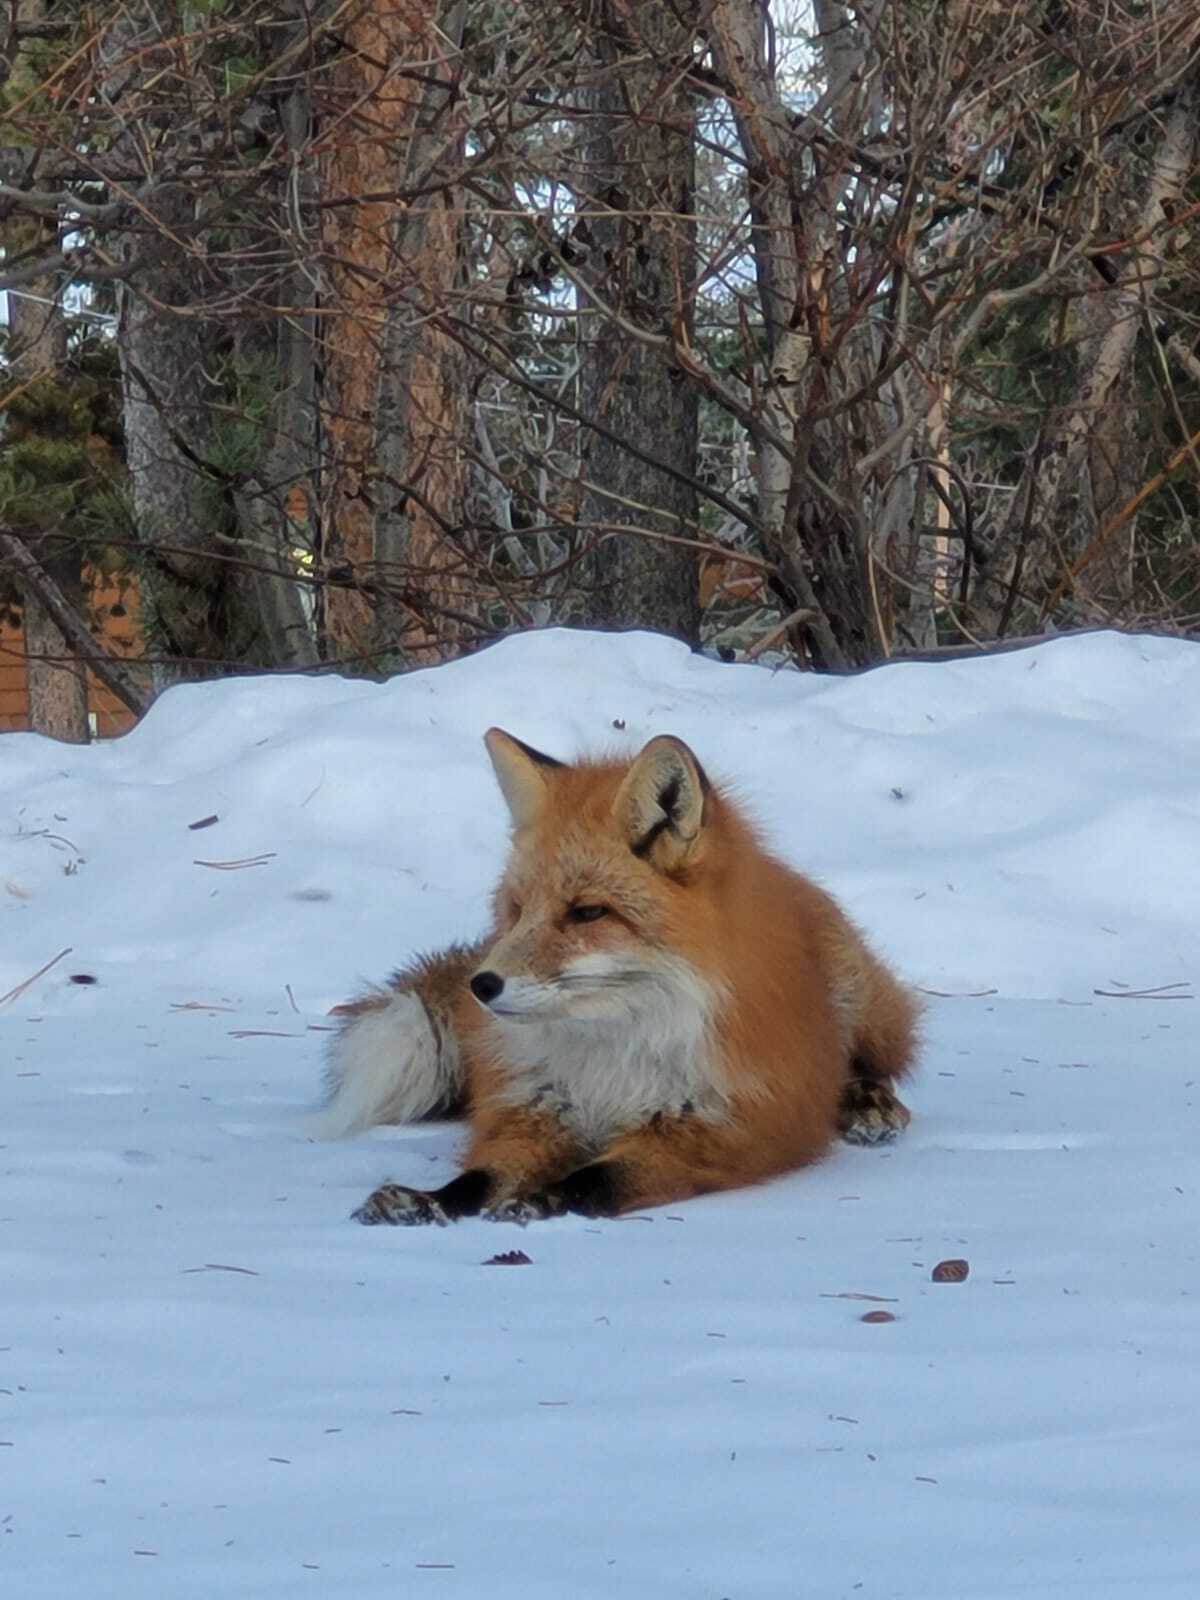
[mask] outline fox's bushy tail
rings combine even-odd
[[[387,988],[367,994],[343,1009],[343,1022],[330,1047],[327,1070],[328,1097],[325,1106],[305,1120],[305,1131],[318,1138],[341,1138],[378,1125],[460,1115],[464,1108],[465,1085],[460,1048],[452,1013],[478,960],[476,948],[455,947],[439,955],[423,959],[394,976]]]

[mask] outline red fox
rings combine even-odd
[[[744,817],[680,739],[657,736],[631,761],[586,760],[566,765],[493,728],[485,740],[514,827],[511,855],[494,897],[494,926],[486,940],[419,961],[347,1007],[329,1059],[329,1100],[312,1131],[334,1137],[376,1125],[466,1113],[470,1134],[463,1172],[434,1192],[385,1183],[353,1214],[361,1223],[442,1224],[471,1214],[521,1222],[571,1212],[604,1217],[760,1181],[822,1157],[836,1135],[861,1144],[892,1138],[910,1119],[890,1085],[911,1069],[918,1007],[828,895],[767,852]]]

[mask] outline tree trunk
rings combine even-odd
[[[34,731],[68,742],[85,743],[90,739],[86,670],[29,585],[22,586],[22,611],[30,721]],[[20,294],[8,296],[10,355],[15,372],[29,380],[54,381],[66,359],[66,338],[57,280],[49,276],[31,280]],[[68,543],[44,558],[58,583],[77,604],[80,594],[81,563],[78,548]],[[20,24],[41,22],[45,13],[44,0],[18,0],[17,19]],[[48,244],[53,241],[44,225],[38,229]]]
[[[33,730],[67,742],[86,743],[90,738],[86,667],[43,606],[34,589],[26,583],[22,591],[22,610],[30,720]],[[21,296],[9,296],[9,322],[14,370],[32,379],[36,373],[51,382],[66,358],[65,331],[54,279],[35,279]],[[43,548],[41,540],[35,542],[42,564],[77,608],[81,600],[81,561],[78,547],[73,541],[58,539],[53,550]]]
[[[461,518],[466,400],[456,349],[435,327],[456,281],[461,246],[456,203],[445,193],[403,195],[453,171],[462,154],[462,103],[438,85],[451,77],[464,7],[438,7],[436,0],[372,0],[353,9],[338,29],[344,47],[324,90],[322,186],[327,205],[324,213],[327,293],[322,320],[323,369],[321,515],[325,564],[339,582],[325,593],[323,619],[327,651],[338,658],[367,658],[377,666],[439,658],[437,609],[457,595],[458,556],[443,532]]]
[[[457,654],[479,602],[461,532],[466,481],[464,446],[470,425],[470,386],[465,354],[440,326],[442,317],[456,315],[463,285],[463,212],[453,189],[415,196],[396,220],[393,250],[400,283],[387,308],[377,408],[375,558],[381,588],[377,625],[382,642],[411,665],[431,664]],[[409,133],[394,179],[404,191],[418,191],[432,177],[445,178],[460,167],[465,154],[464,98],[428,82],[412,109]],[[428,26],[420,45],[426,77],[453,84],[467,7],[460,0],[443,8],[437,27]]]
[[[231,408],[221,365],[231,343],[201,312],[205,296],[204,248],[191,248],[200,198],[190,184],[163,179],[154,185],[153,204],[119,245],[129,268],[119,290],[118,349],[121,367],[126,458],[137,534],[142,547],[141,592],[148,641],[160,658],[154,669],[156,685],[241,665],[304,665],[312,658],[305,621],[289,566],[291,558],[285,520],[268,513],[259,502],[269,493],[270,465],[238,484],[213,465],[214,444]],[[106,92],[118,102],[157,82],[169,63],[173,41],[185,28],[180,6],[146,2],[126,7],[104,36],[100,49]],[[134,169],[153,159],[129,132],[123,154]]]
[[[1114,496],[1112,440],[1114,428],[1133,433],[1133,416],[1119,416],[1122,395],[1131,395],[1130,376],[1152,284],[1161,271],[1167,231],[1163,226],[1194,165],[1200,133],[1200,79],[1194,70],[1179,86],[1153,157],[1141,209],[1133,224],[1134,246],[1125,257],[1108,258],[1116,274],[1110,283],[1087,264],[1089,298],[1082,313],[1090,330],[1081,347],[1076,386],[1068,401],[1053,413],[1043,441],[1031,451],[989,564],[990,578],[980,589],[975,602],[977,625],[993,638],[1039,625],[1039,611],[1065,587],[1070,566],[1096,527],[1086,504],[1085,473],[1092,467],[1091,495],[1096,509]],[[1118,542],[1094,575],[1096,584],[1127,588],[1128,576],[1113,569],[1120,560]],[[1107,468],[1104,462],[1105,439],[1111,449]]]
[[[86,667],[43,606],[33,586],[22,585],[22,612],[30,722],[33,730],[65,742],[86,743],[90,738]],[[65,332],[60,308],[56,302],[57,285],[52,279],[37,279],[22,296],[9,296],[9,324],[15,370],[29,377],[42,373],[45,381],[52,381],[66,357]],[[45,540],[34,540],[41,562],[77,609],[81,600],[81,562],[78,546],[73,541],[58,539],[49,550]]]
[[[141,576],[148,637],[156,655],[175,658],[154,668],[157,685],[204,670],[204,662],[226,658],[220,575],[209,557],[214,538],[202,512],[203,460],[209,428],[205,359],[210,347],[201,319],[171,312],[173,305],[183,312],[196,296],[186,258],[170,238],[161,235],[138,244],[143,257],[154,257],[133,284],[121,286],[118,343],[121,367],[126,458],[137,534],[145,553]],[[181,194],[169,208],[166,195],[159,195],[155,220],[169,229],[173,220],[185,224],[190,206]]]
[[[801,153],[771,69],[762,8],[755,0],[714,0],[711,23],[714,56],[727,87],[747,161],[755,274],[764,334],[766,373],[758,406],[771,437],[792,442],[790,451],[764,441],[758,455],[760,510],[769,556],[778,566],[792,604],[806,612],[801,631],[813,662],[829,669],[872,661],[879,652],[879,640],[870,615],[865,528],[855,499],[836,492],[840,473],[820,426],[807,425],[805,408],[825,401],[828,375],[813,358],[828,334],[836,171],[805,196],[800,193]],[[856,37],[840,7],[822,7],[828,86],[817,109],[835,126],[854,115],[846,96],[853,86]]]
[[[87,743],[90,739],[86,667],[70,650],[60,632],[28,587],[23,598],[23,625],[30,721],[32,730],[66,742]],[[57,575],[60,583],[64,575],[59,567]]]
[[[652,535],[694,539],[697,531],[698,393],[661,348],[637,339],[637,327],[690,342],[693,329],[697,263],[694,203],[694,102],[681,80],[692,57],[693,21],[680,22],[684,10],[632,0],[610,0],[596,7],[595,53],[604,74],[588,98],[591,112],[576,208],[582,219],[577,235],[590,245],[583,282],[614,315],[596,314],[585,299],[581,410],[608,431],[585,434],[582,447],[583,492],[579,518],[585,537],[600,539],[582,567],[587,622],[653,628],[693,642],[699,633],[699,573],[697,551]],[[627,437],[673,471],[670,475],[625,452],[618,441]]]

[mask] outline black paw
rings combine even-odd
[[[622,1208],[618,1169],[614,1162],[597,1162],[578,1169],[545,1191],[547,1197],[561,1210],[589,1217],[614,1217]]]
[[[462,1217],[479,1215],[496,1186],[491,1174],[487,1170],[475,1168],[467,1170],[434,1192],[430,1197],[441,1209],[446,1219],[456,1220]]]

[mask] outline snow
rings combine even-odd
[[[328,678],[253,678],[172,689],[122,741],[79,750],[20,734],[0,740],[0,996],[65,954],[0,1008],[0,1573],[20,1600],[241,1596],[761,1600],[795,1596],[970,1600],[1195,1596],[1199,1579],[1196,983],[1200,961],[1200,647],[1100,633],[976,661],[896,665],[843,681],[716,664],[659,637],[548,632],[516,638],[464,662],[379,685]],[[455,1129],[425,1127],[318,1145],[298,1130],[317,1093],[327,1008],[416,951],[481,929],[506,827],[479,735],[493,722],[558,755],[675,732],[741,793],[780,850],[831,888],[911,981],[933,991],[911,1132],[891,1150],[838,1149],[824,1164],[767,1186],[616,1220],[398,1230],[355,1228],[347,1214],[383,1178],[439,1183],[454,1171]],[[968,1259],[965,1283],[931,1282],[937,1261]],[[518,1247],[531,1265],[481,1265]]]

